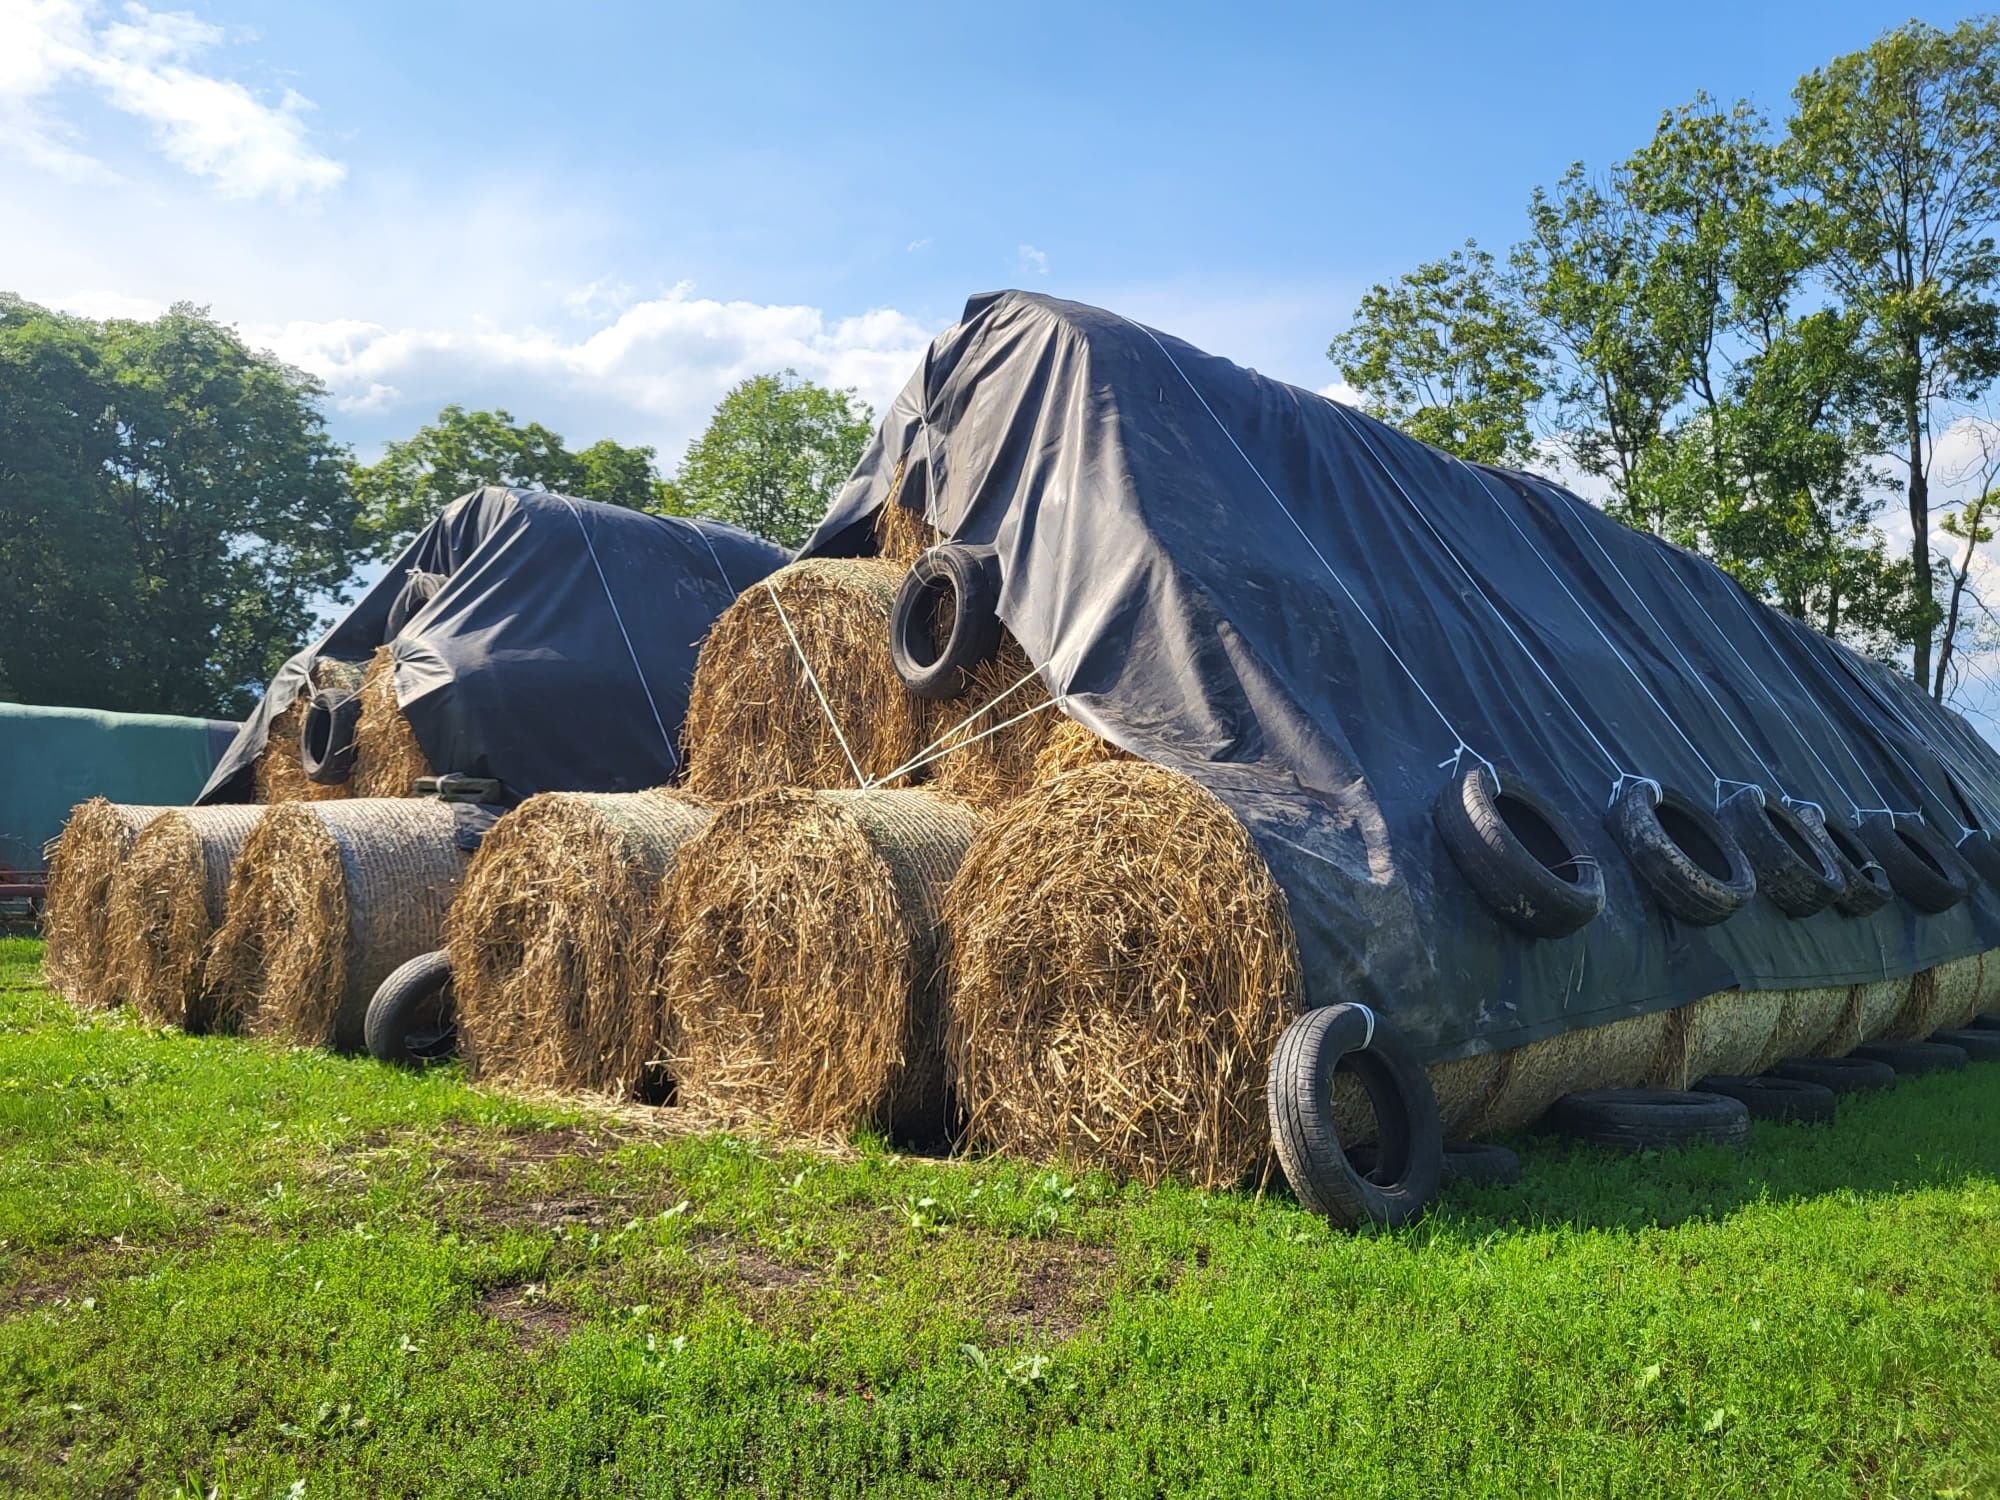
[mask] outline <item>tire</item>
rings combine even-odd
[[[314,688],[299,729],[299,749],[303,771],[309,780],[320,785],[337,785],[346,782],[352,774],[356,753],[356,737],[361,711],[361,696],[351,688]]]
[[[1817,1082],[1780,1076],[1751,1077],[1719,1075],[1699,1079],[1694,1086],[1697,1091],[1724,1095],[1742,1101],[1752,1118],[1792,1123],[1823,1123],[1835,1117],[1836,1099],[1833,1090]]]
[[[367,1052],[380,1061],[419,1068],[455,1055],[457,1049],[455,1009],[452,1002],[452,970],[448,954],[441,950],[414,957],[390,973],[377,989],[366,1011],[364,1033]]]
[[[913,694],[936,702],[962,698],[969,689],[971,671],[997,654],[1002,627],[997,612],[1000,581],[996,554],[993,548],[947,543],[933,547],[921,555],[899,588],[890,623],[892,660],[899,677]],[[940,646],[937,638],[939,610],[949,611],[949,627]]]
[[[1747,1141],[1749,1113],[1742,1101],[1722,1095],[1661,1089],[1602,1089],[1576,1092],[1559,1099],[1548,1113],[1548,1122],[1562,1134],[1605,1149],[1624,1152],[1676,1149],[1704,1142],[1741,1150]]]
[[[1756,894],[1756,876],[1742,848],[1714,816],[1673,789],[1663,789],[1656,800],[1649,785],[1636,784],[1619,797],[1606,817],[1606,826],[1662,910],[1693,925],[1715,926],[1742,910]]]
[[[1460,1183],[1510,1187],[1519,1181],[1522,1169],[1519,1156],[1507,1148],[1490,1143],[1459,1142],[1446,1144],[1443,1149],[1441,1183],[1447,1188]],[[1379,1163],[1375,1148],[1369,1145],[1352,1148],[1347,1154],[1356,1171],[1366,1178]]]
[[[412,569],[407,572],[404,584],[391,603],[384,629],[383,643],[388,644],[400,636],[410,620],[435,597],[448,579],[444,574]]]
[[[1969,1027],[1952,1029],[1936,1032],[1930,1037],[1931,1042],[1956,1047],[1965,1052],[1970,1061],[1985,1062],[2000,1061],[2000,1031],[1980,1029]]]
[[[1277,1158],[1300,1203],[1343,1229],[1369,1224],[1396,1227],[1424,1213],[1439,1191],[1442,1169],[1442,1131],[1436,1101],[1426,1075],[1397,1031],[1362,1004],[1337,1004],[1306,1011],[1283,1032],[1271,1058],[1268,1105]],[[1364,1177],[1347,1155],[1333,1130],[1332,1089],[1336,1068],[1345,1066],[1363,1086],[1376,1114],[1378,1133],[1373,1169]]]
[[[1800,1058],[1780,1061],[1768,1071],[1776,1077],[1818,1084],[1836,1094],[1892,1090],[1896,1082],[1895,1070],[1885,1063],[1870,1059],[1849,1056],[1836,1058]]]
[[[1882,867],[1894,892],[1922,912],[1936,914],[1956,906],[1970,894],[1970,886],[1958,870],[1970,870],[1926,824],[1873,814],[1862,825],[1862,837]]]
[[[1722,820],[1741,845],[1755,874],[1757,889],[1792,919],[1802,919],[1823,910],[1845,891],[1845,883],[1828,842],[1785,804],[1767,799],[1759,788],[1742,790],[1723,804]]]
[[[1561,938],[1579,931],[1602,911],[1605,899],[1602,873],[1565,818],[1549,803],[1508,773],[1497,783],[1484,765],[1475,762],[1442,789],[1433,805],[1433,822],[1457,869],[1485,905],[1503,922],[1535,938]]]
[[[1969,1029],[1985,1032],[2000,1033],[2000,1015],[1987,1014],[1974,1017],[1969,1024]]]
[[[1819,830],[1834,853],[1843,882],[1843,892],[1835,898],[1834,907],[1844,915],[1856,918],[1871,915],[1893,900],[1894,894],[1886,875],[1855,827],[1840,820],[1828,820],[1816,809],[1807,808],[1799,814],[1803,822]]]
[[[1982,829],[1976,829],[1960,839],[1955,848],[1957,853],[1985,884],[2000,886],[2000,846],[1996,846],[1990,835]]]
[[[1886,1063],[1899,1075],[1919,1075],[1942,1071],[1961,1071],[1968,1065],[1967,1051],[1957,1046],[1944,1043],[1924,1041],[1903,1041],[1899,1042],[1872,1042],[1856,1047],[1850,1055]]]

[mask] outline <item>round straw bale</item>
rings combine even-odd
[[[444,918],[468,857],[458,845],[453,807],[429,799],[358,799],[334,803],[290,803],[272,809],[245,843],[229,892],[226,919],[211,948],[207,982],[217,1028],[241,1024],[258,1033],[288,1037],[302,1044],[356,1050],[362,1045],[366,1006],[383,977],[406,960],[442,946]]]
[[[1109,761],[1133,759],[1130,754],[1103,739],[1080,722],[1058,713],[1037,756],[1031,772],[1030,785],[1038,784],[1070,771]]]
[[[253,772],[255,801],[266,804],[284,801],[345,799],[353,795],[352,780],[334,784],[314,783],[304,772],[300,747],[301,731],[308,701],[303,693],[268,725],[267,744],[257,759]],[[314,686],[358,691],[365,671],[359,664],[323,657],[312,664],[311,675]]]
[[[115,1004],[121,997],[110,989],[106,900],[114,878],[125,861],[138,832],[172,808],[162,806],[118,804],[96,796],[73,807],[61,834],[49,847],[43,931],[46,942],[43,968],[49,984],[74,1003],[96,1009]]]
[[[1438,1105],[1441,1128],[1449,1140],[1458,1138],[1457,1134],[1494,1095],[1501,1079],[1504,1054],[1488,1052],[1429,1066],[1425,1070]],[[1343,1069],[1335,1073],[1332,1098],[1334,1132],[1345,1148],[1375,1143],[1378,1133],[1376,1117],[1363,1087],[1353,1074]]]
[[[355,763],[350,782],[356,798],[406,798],[413,795],[415,781],[434,772],[397,700],[393,658],[388,645],[376,649],[361,686],[362,707],[355,738]]]
[[[662,882],[683,844],[709,820],[709,810],[685,796],[662,789],[629,794],[550,793],[532,797],[496,822],[472,858],[446,924],[461,1046],[474,1076],[525,1088],[636,1094],[648,1063],[659,1055],[649,996],[652,978],[637,973],[642,936],[649,924]]]
[[[1848,1002],[1838,1022],[1814,1054],[1825,1057],[1843,1057],[1863,1042],[1878,1038],[1902,1008],[1910,983],[1907,977],[1855,985],[1851,989]]]
[[[1632,1086],[1643,1079],[1668,1030],[1668,1011],[1655,1011],[1596,1026],[1578,1028],[1501,1053],[1501,1074],[1488,1096],[1474,1106],[1461,1127],[1466,1135],[1478,1136],[1525,1127],[1540,1118],[1557,1099],[1581,1089]]]
[[[903,466],[899,463],[889,497],[875,516],[875,535],[880,559],[895,565],[900,572],[906,572],[923,552],[940,540],[937,531],[920,510],[899,503]]]
[[[1765,1071],[1779,1061],[1813,1057],[1839,1026],[1851,1002],[1853,985],[1781,990],[1781,1005],[1777,1024],[1763,1054],[1748,1072],[1753,1074]]]
[[[1240,1182],[1270,1147],[1264,1095],[1270,1051],[1300,1003],[1297,949],[1283,894],[1242,825],[1214,795],[1172,770],[1135,760],[1085,767],[1035,788],[1002,810],[974,841],[948,895],[944,912],[952,950],[947,1052],[972,1139],[999,1150],[1105,1168],[1150,1182],[1173,1176],[1211,1187]]]
[[[726,1120],[760,1120],[799,1134],[841,1133],[874,1122],[906,1138],[936,1138],[946,1123],[939,915],[945,891],[981,823],[967,805],[921,792],[776,789],[727,807],[686,848],[662,890],[659,946],[669,1065],[682,1100]]]
[[[833,788],[856,785],[854,762],[866,776],[881,776],[904,765],[926,744],[927,705],[904,688],[890,660],[889,619],[902,570],[881,560],[815,559],[789,565],[741,595],[717,621],[699,653],[687,714],[688,790],[719,803],[778,786]]]
[[[203,982],[204,961],[210,940],[223,921],[228,884],[245,841],[267,812],[264,806],[251,804],[192,808],[163,813],[136,837],[125,865],[112,885],[108,916],[110,967],[115,983],[138,1013],[155,1022],[200,1032],[210,1025]]]
[[[936,705],[933,711],[933,759],[928,765],[929,780],[939,793],[993,808],[1025,792],[1035,782],[1038,762],[1059,725],[1069,721],[1050,705],[1050,695],[1026,654],[1010,634],[1003,634],[1000,652],[971,671],[967,694],[961,699]]]
[[[1663,1044],[1645,1080],[1649,1086],[1686,1090],[1695,1079],[1714,1074],[1745,1075],[1751,1073],[1773,1041],[1784,1005],[1783,992],[1727,990],[1706,996],[1672,1011]]]
[[[1943,1026],[1937,968],[1920,970],[1910,977],[1901,1006],[1879,1033],[1880,1039],[1889,1041],[1920,1040],[1926,1039]]]
[[[1980,987],[1974,1016],[2000,1014],[2000,948],[1983,953]]]
[[[1983,992],[1983,954],[1973,954],[1938,966],[1935,971],[1937,992],[1934,1030],[1964,1027],[1978,1014]]]

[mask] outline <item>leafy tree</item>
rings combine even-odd
[[[122,709],[236,715],[248,709],[265,680],[314,627],[318,605],[339,598],[355,562],[346,451],[328,439],[317,405],[323,389],[309,377],[245,346],[233,331],[184,303],[154,321],[92,322],[0,295],[0,640],[6,643],[9,687],[27,701]]]
[[[802,379],[790,370],[752,377],[731,388],[718,405],[705,432],[691,444],[664,502],[679,513],[704,515],[736,524],[787,546],[797,546],[810,534],[855,466],[873,429],[872,412],[851,390],[832,390]]]
[[[625,447],[606,439],[572,454],[557,433],[539,423],[518,424],[506,410],[470,411],[452,403],[409,439],[390,443],[377,463],[355,469],[354,490],[361,507],[359,527],[377,556],[390,556],[456,498],[485,485],[498,484],[543,490],[635,509],[657,509],[662,494],[651,447]]]
[[[1972,394],[2000,373],[2000,313],[1989,296],[2000,274],[1991,229],[2000,208],[2000,22],[1980,18],[1944,31],[1913,21],[1805,76],[1795,90],[1786,164],[1808,207],[1808,229],[1827,287],[1859,320],[1878,414],[1895,436],[1912,532],[1911,561],[1917,605],[1911,624],[1911,663],[1915,678],[1941,696],[1945,680],[1934,668],[1933,640],[1939,617],[1932,560],[1929,476],[1934,406]]]
[[[1469,239],[1464,247],[1365,294],[1349,328],[1334,339],[1327,352],[1346,380],[1364,395],[1366,411],[1417,437],[1471,461],[1523,462],[1534,448],[1529,416],[1544,394],[1544,351],[1509,284],[1490,255]]]

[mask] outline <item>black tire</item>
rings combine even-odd
[[[1961,1071],[1967,1066],[1968,1056],[1963,1048],[1945,1043],[1925,1041],[1869,1042],[1856,1048],[1850,1055],[1886,1063],[1899,1075],[1919,1075],[1943,1071]]]
[[[1958,871],[1969,869],[1927,825],[1910,819],[1894,819],[1884,815],[1872,815],[1861,824],[1862,837],[1882,867],[1894,892],[1922,912],[1936,914],[1956,906],[1970,894],[1970,885]]]
[[[2000,1033],[2000,1015],[1987,1014],[1974,1017],[1969,1024],[1969,1029],[1985,1032],[1993,1032]]]
[[[1519,1181],[1522,1169],[1519,1156],[1507,1148],[1495,1144],[1479,1142],[1445,1143],[1442,1160],[1441,1183],[1447,1188],[1460,1183],[1497,1186],[1511,1186]],[[1378,1163],[1375,1147],[1369,1145],[1350,1149],[1347,1153],[1350,1162],[1364,1178],[1373,1172]]]
[[[941,702],[963,697],[970,687],[970,672],[998,653],[1002,627],[997,612],[1000,582],[997,555],[992,548],[946,543],[931,548],[920,556],[899,588],[890,623],[892,661],[905,686],[919,697]],[[939,644],[941,616],[950,620]]]
[[[361,712],[361,696],[351,688],[316,688],[312,690],[299,730],[299,747],[302,769],[309,780],[320,785],[337,785],[349,780],[355,763],[357,731]]]
[[[1780,1061],[1769,1070],[1773,1076],[1818,1084],[1836,1094],[1892,1090],[1896,1082],[1895,1070],[1885,1063],[1869,1059],[1848,1056],[1835,1058],[1800,1058]]]
[[[2000,886],[2000,846],[1996,846],[1990,835],[1982,829],[1974,829],[1959,840],[1955,847],[1957,853],[1985,884]]]
[[[448,579],[444,574],[412,569],[407,572],[405,582],[391,603],[384,629],[384,644],[394,641],[418,612],[434,598]]]
[[[1884,871],[1854,826],[1838,819],[1828,819],[1816,810],[1809,808],[1800,813],[1802,820],[1819,830],[1834,853],[1843,881],[1843,891],[1834,901],[1835,908],[1844,915],[1858,917],[1871,915],[1893,900],[1894,894]]]
[[[1616,800],[1605,821],[1609,831],[1663,910],[1693,925],[1717,925],[1742,910],[1756,894],[1756,876],[1741,846],[1710,812],[1671,788],[1662,789],[1657,800],[1650,785],[1635,784]]]
[[[1800,920],[1824,909],[1843,893],[1846,885],[1827,840],[1782,802],[1768,799],[1759,788],[1746,788],[1723,803],[1722,820],[1741,845],[1755,873],[1757,889],[1789,917]]]
[[[1361,1004],[1339,1004],[1312,1009],[1296,1019],[1281,1036],[1271,1059],[1268,1105],[1277,1158],[1300,1203],[1344,1229],[1371,1224],[1394,1227],[1418,1217],[1434,1200],[1442,1180],[1442,1132],[1436,1101],[1424,1071],[1394,1028]],[[1346,1068],[1363,1085],[1376,1116],[1378,1132],[1373,1169],[1365,1176],[1356,1170],[1333,1130],[1332,1087],[1337,1068]]]
[[[1835,1092],[1821,1083],[1781,1076],[1752,1077],[1716,1075],[1699,1079],[1694,1086],[1697,1091],[1724,1095],[1742,1101],[1752,1118],[1793,1123],[1823,1123],[1834,1118],[1836,1106]]]
[[[1987,1030],[1968,1027],[1940,1031],[1932,1034],[1931,1042],[1955,1047],[1965,1052],[1970,1061],[1986,1062],[2000,1061],[2000,1031]]]
[[[1433,820],[1453,863],[1484,904],[1506,923],[1535,938],[1561,938],[1579,931],[1601,912],[1606,898],[1601,871],[1565,818],[1554,807],[1508,772],[1497,785],[1485,765],[1473,763],[1444,787],[1433,804]]]
[[[441,950],[414,957],[390,973],[377,989],[366,1011],[364,1032],[367,1051],[379,1061],[419,1068],[457,1053],[457,1033],[449,954]]]
[[[1747,1141],[1749,1113],[1742,1101],[1722,1095],[1661,1089],[1599,1089],[1572,1093],[1555,1102],[1546,1119],[1558,1132],[1599,1147],[1624,1152],[1677,1149],[1703,1142],[1741,1150]]]

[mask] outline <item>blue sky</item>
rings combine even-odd
[[[1903,10],[1862,3],[1370,7],[689,5],[466,3],[203,3],[176,10],[114,0],[0,0],[0,288],[85,313],[148,315],[181,298],[195,301],[328,382],[330,423],[366,457],[455,400],[546,422],[580,445],[601,437],[653,444],[669,469],[729,383],[785,365],[885,403],[970,293],[1016,284],[1110,306],[1282,378],[1323,390],[1337,380],[1323,352],[1365,288],[1474,236],[1498,251],[1519,235],[1527,194],[1578,158],[1600,166],[1641,144],[1663,111],[1703,90],[1783,113],[1798,74],[1908,18]]]

